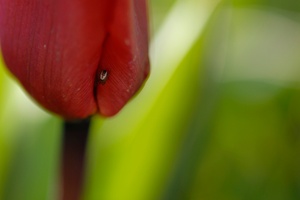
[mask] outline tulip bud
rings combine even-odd
[[[105,116],[111,116],[116,114],[140,88],[149,73],[147,11],[146,0],[60,0],[0,0],[0,42],[5,63],[11,72],[16,77],[31,96],[45,108],[66,118],[84,118],[95,113],[99,113]]]

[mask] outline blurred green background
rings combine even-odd
[[[88,147],[87,172],[82,200],[253,200],[300,200],[300,1],[292,0],[231,0],[150,0],[149,5],[151,32],[151,45],[150,54],[152,66],[151,75],[142,91],[115,117],[107,119],[97,116],[93,117]],[[9,200],[52,200],[59,196],[59,179],[58,175],[61,139],[62,120],[45,112],[34,104],[10,76],[1,60],[0,72],[0,199]]]

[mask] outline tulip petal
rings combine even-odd
[[[125,1],[117,1],[115,7],[115,12],[110,25],[108,35],[105,42],[101,61],[99,66],[98,73],[99,75],[105,69],[108,73],[108,77],[105,84],[98,84],[97,89],[97,99],[100,113],[105,116],[111,116],[116,114],[138,90],[148,75],[149,71],[148,46],[148,35],[146,1],[144,0],[127,0]]]
[[[10,70],[19,80],[28,93],[34,97],[38,102],[49,110],[66,118],[84,118],[97,112],[109,117],[118,112],[138,89],[149,72],[147,45],[148,39],[147,30],[146,7],[144,0],[62,0],[0,0],[0,39],[3,56],[7,66]],[[99,84],[98,76],[103,69],[108,71],[106,84]]]

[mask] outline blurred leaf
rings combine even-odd
[[[1,196],[4,191],[3,187],[4,188],[7,170],[10,159],[11,150],[10,145],[10,141],[11,143],[9,136],[3,133],[9,132],[8,131],[9,127],[7,123],[9,122],[6,118],[5,113],[7,99],[5,95],[9,90],[8,84],[7,83],[8,81],[4,70],[3,63],[2,59],[0,54],[0,107],[0,125],[1,123],[0,130],[0,198]]]
[[[257,6],[272,7],[281,10],[299,11],[300,11],[300,3],[299,1],[291,0],[284,0],[286,1],[278,0],[231,0],[232,4],[236,6],[245,6],[249,7],[253,6]]]
[[[295,142],[293,135],[287,134],[290,130],[290,125],[291,120],[289,112],[291,104],[294,100],[299,98],[299,89],[285,89],[271,84],[252,82],[234,82],[221,85],[220,96],[217,106],[215,115],[211,129],[212,140],[201,162],[198,166],[195,180],[188,199],[299,199],[299,186],[300,177],[298,171],[300,163],[297,155],[299,154],[299,133]],[[265,93],[273,94],[267,98],[262,98],[258,99],[254,96]],[[248,91],[248,96],[256,101],[245,101],[244,96],[246,91]],[[288,105],[283,113],[282,105]]]
[[[202,69],[200,65],[200,54],[199,47],[201,43],[199,36],[205,24],[218,2],[214,1],[209,3],[192,0],[193,1],[180,1],[173,7],[164,24],[152,43],[160,48],[158,53],[154,50],[152,73],[142,92],[118,116],[113,119],[98,120],[94,118],[94,126],[90,140],[90,165],[86,188],[85,199],[128,199],[132,200],[149,199],[159,199],[164,191],[164,186],[168,180],[169,172],[175,161],[182,139],[185,135],[190,120],[194,112],[194,106],[200,102],[198,96],[201,89]],[[186,43],[182,45],[175,42],[176,38],[180,40],[186,37]],[[192,33],[190,28],[186,29],[182,26],[192,27]],[[169,37],[162,37],[169,33]],[[180,48],[176,50],[176,44]],[[196,46],[194,41],[198,41]]]
[[[299,165],[299,111],[299,81],[296,80],[299,75],[299,61],[294,44],[298,32],[299,24],[289,18],[283,18],[268,10],[234,9],[225,5],[210,21],[205,39],[203,62],[213,71],[215,83],[209,88],[215,92],[206,92],[203,96],[209,95],[212,99],[209,103],[204,101],[206,107],[211,108],[211,112],[203,118],[205,109],[201,110],[195,120],[199,120],[195,130],[201,130],[201,135],[191,132],[183,149],[168,194],[165,199],[274,199],[299,199],[300,184]],[[209,135],[208,144],[201,144],[204,135]]]
[[[20,136],[14,148],[13,160],[8,171],[7,183],[5,189],[5,194],[3,199],[12,200],[35,200],[48,199],[50,200],[58,198],[58,188],[54,187],[58,184],[58,168],[60,147],[61,131],[62,133],[60,120],[53,118],[42,123],[19,126]]]
[[[154,33],[161,25],[164,19],[168,13],[170,9],[176,0],[163,0],[165,1],[157,0],[151,0],[150,2],[149,0],[149,5],[150,11],[149,9],[150,26],[152,29],[152,33]]]

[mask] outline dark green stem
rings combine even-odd
[[[63,152],[62,157],[61,169],[62,185],[62,200],[79,200],[83,188],[85,165],[85,158],[87,142],[88,135],[90,123],[90,119],[85,120],[73,122],[64,121],[64,128],[62,152]]]

